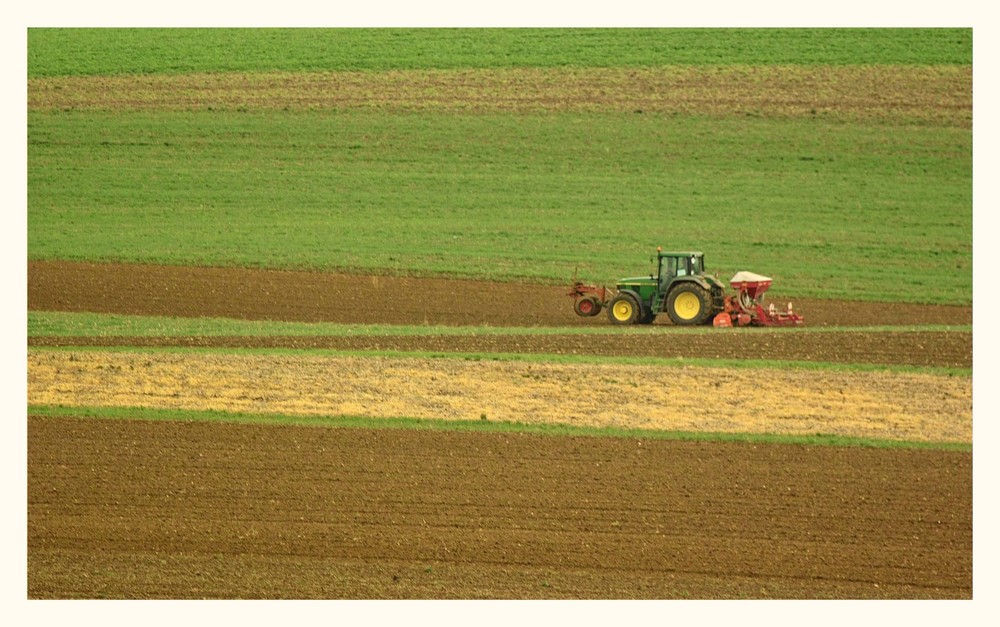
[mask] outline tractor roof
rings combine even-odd
[[[703,252],[699,251],[659,251],[658,253],[660,257],[668,257],[691,256],[703,256]]]

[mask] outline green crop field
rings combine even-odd
[[[881,116],[695,115],[673,113],[563,110],[524,112],[301,107],[170,110],[108,106],[91,110],[28,107],[28,258],[323,269],[564,283],[574,274],[599,282],[646,272],[653,247],[704,250],[711,271],[751,270],[775,277],[774,294],[890,301],[969,304],[972,297],[972,134],[969,124]],[[885,65],[888,69],[971,65],[971,31],[962,29],[704,30],[155,30],[31,29],[29,41],[29,91],[46,77],[153,73],[365,70],[375,75],[414,68],[577,67],[693,65]]]
[[[29,29],[29,77],[72,75],[290,70],[295,71],[367,70],[376,71],[425,68],[576,67],[653,66],[668,64],[972,64],[972,33],[970,29],[453,29],[159,29]]]

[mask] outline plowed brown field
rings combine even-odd
[[[28,589],[30,597],[196,598],[972,598],[971,454],[935,451],[673,442],[645,440],[103,420],[31,418],[28,424]]]
[[[369,324],[531,326],[571,327],[608,325],[606,317],[582,318],[575,315],[564,288],[540,285],[492,283],[482,281],[364,276],[309,272],[53,262],[31,262],[28,274],[28,310],[92,312],[123,314]],[[30,345],[100,345],[330,348],[335,349],[615,355],[666,357],[754,359],[958,367],[972,366],[972,332],[917,332],[759,333],[746,328],[730,332],[632,335],[529,335],[318,337],[29,338]],[[972,325],[972,307],[827,301],[796,299],[796,309],[804,313],[808,327],[942,324]],[[670,325],[664,315],[655,325]],[[475,298],[454,298],[475,293]]]
[[[28,310],[47,311],[84,311],[126,314],[372,324],[411,324],[533,326],[606,325],[606,317],[580,318],[572,312],[572,301],[564,295],[568,288],[528,284],[494,283],[474,280],[364,276],[330,273],[243,269],[37,261],[28,263]],[[816,300],[794,298],[795,309],[805,314],[809,327],[937,324],[972,325],[972,307]]]
[[[972,598],[972,455],[967,452],[676,442],[654,440],[184,423],[30,417],[28,421],[28,595],[41,598]],[[29,310],[366,323],[532,326],[607,324],[603,319],[577,319],[559,287],[248,270],[31,262],[28,277]],[[643,354],[695,357],[725,356],[969,367],[972,333],[901,332],[759,333],[742,329],[730,332],[615,335],[323,338],[92,338],[97,343],[250,346],[263,344],[433,350],[614,353],[609,338]],[[181,363],[170,391],[155,380],[139,385],[125,362],[93,363],[82,354],[31,350],[32,370],[48,357],[61,359],[44,385],[29,370],[29,392],[64,394],[61,404],[109,404],[101,394],[146,393],[153,406],[215,393],[204,362]],[[936,421],[961,431],[947,438],[967,442],[972,390],[908,375],[871,380],[867,412],[889,417],[881,393],[904,397],[900,414],[917,416],[916,433]],[[971,308],[795,301],[810,325],[971,324]],[[309,397],[296,387],[253,385],[253,370],[286,371],[237,361],[227,377],[249,377],[231,399]],[[820,373],[793,384],[822,402],[835,402],[824,415],[847,425]],[[343,374],[328,381],[391,399],[394,392]],[[586,370],[594,385],[625,385],[635,375]],[[480,293],[479,299],[442,299],[456,306],[440,312],[439,297],[457,293]],[[502,385],[498,374],[471,367],[480,384]],[[84,339],[31,338],[29,344],[83,344]],[[530,397],[549,384],[538,379],[538,387],[515,390]],[[848,382],[842,392],[857,393],[863,385]],[[441,393],[462,400],[459,386]],[[403,365],[383,368],[387,377]]]

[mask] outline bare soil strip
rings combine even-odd
[[[571,326],[608,325],[607,317],[581,318],[573,313],[572,300],[565,295],[569,287],[456,279],[372,276],[317,272],[53,261],[33,261],[28,264],[28,309],[35,311],[73,311],[185,317],[216,317],[254,320],[417,325]],[[794,298],[795,309],[805,315],[808,326],[951,325],[972,325],[972,306],[961,306],[835,301]],[[452,298],[457,294],[476,294],[477,298]],[[658,324],[669,324],[664,315]]]
[[[516,435],[46,418],[28,418],[27,588],[29,598],[621,598],[905,598],[972,598],[972,456],[967,452],[752,445]]]
[[[524,423],[730,433],[828,434],[893,440],[972,443],[972,394],[970,378],[906,373],[873,373],[592,364],[564,364],[405,358],[300,356],[239,354],[30,351],[28,358],[28,404],[77,406],[138,407],[323,416],[405,417],[458,420],[493,420]]]
[[[28,110],[236,110],[346,110],[476,112],[541,112],[564,111],[651,112],[719,116],[813,117],[830,116],[854,119],[894,119],[972,126],[972,67],[956,66],[760,66],[680,67],[642,68],[423,70],[380,72],[270,73],[216,73],[208,74],[38,78],[28,80]]]
[[[581,318],[575,315],[564,287],[450,279],[361,276],[329,273],[217,268],[53,262],[30,262],[28,272],[28,310],[57,311],[184,317],[206,317],[356,324],[536,326],[567,327],[609,325],[605,317]],[[972,334],[963,332],[846,332],[833,334],[761,333],[738,329],[714,333],[537,336],[272,338],[30,338],[30,345],[79,345],[278,346],[356,350],[409,350],[616,355],[669,357],[753,359],[958,367],[972,366]],[[805,314],[809,327],[827,326],[959,324],[972,325],[972,307],[828,301],[796,299],[796,308]],[[476,299],[450,297],[455,294],[478,294]]]
[[[155,337],[40,336],[27,338],[31,347],[113,346],[128,347],[262,348],[314,349],[348,351],[419,352],[466,354],[529,354],[690,359],[776,360],[781,361],[972,368],[972,332],[876,332],[796,333],[781,331],[767,334],[733,330],[709,334],[696,333],[596,335],[537,335],[323,336],[214,337],[206,336]]]

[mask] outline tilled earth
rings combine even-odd
[[[124,314],[366,324],[532,326],[571,327],[609,324],[604,315],[584,319],[573,314],[571,300],[560,287],[465,280],[363,276],[309,272],[55,262],[31,262],[28,271],[28,310],[98,312]],[[359,337],[215,338],[30,338],[31,345],[91,344],[331,348],[357,350],[398,350],[623,355],[670,357],[797,360],[932,366],[972,367],[972,334],[957,332],[920,332],[756,333],[751,329],[662,335],[516,335]],[[972,325],[972,307],[832,301],[795,299],[794,307],[805,315],[808,327],[948,324]],[[664,315],[655,326],[670,325]]]
[[[952,332],[850,332],[823,334],[769,333],[764,335],[743,329],[712,334],[628,335],[563,335],[391,336],[296,336],[238,337],[190,336],[164,337],[31,337],[28,342],[33,346],[95,346],[277,348],[324,349],[358,351],[398,351],[480,353],[536,353],[560,355],[594,355],[674,358],[753,359],[951,367],[970,368],[972,364],[972,333]]]
[[[28,418],[28,594],[34,598],[844,598],[972,598],[971,454],[958,452],[680,442],[509,434],[347,429],[60,418]]]
[[[33,598],[972,598],[972,454],[965,452],[711,443],[551,436],[28,417],[28,595]],[[607,325],[605,318],[578,319],[560,288],[450,280],[355,277],[321,273],[31,262],[28,275],[28,310],[362,323],[522,326]],[[310,338],[96,338],[97,343],[253,346],[265,344],[369,349],[665,355],[971,366],[971,333],[896,332],[760,333],[742,329],[715,333],[529,336]],[[971,308],[795,301],[810,326],[971,324]],[[81,339],[31,338],[29,344],[83,344]],[[444,297],[477,293],[476,299]]]

